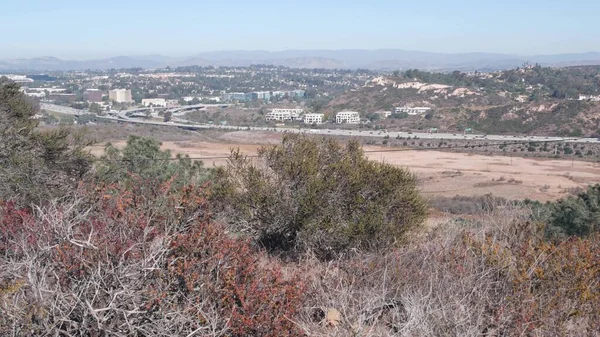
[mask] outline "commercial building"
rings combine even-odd
[[[286,96],[290,98],[301,98],[305,97],[305,90],[293,90],[291,91],[258,91],[247,93],[223,93],[222,96],[223,100],[230,101],[236,100],[240,102],[250,101],[255,100],[259,100],[270,101],[273,97],[277,98],[281,98]]]
[[[343,112],[338,112],[336,115],[336,123],[339,124],[359,124],[360,122],[360,115],[358,112],[348,111],[341,111]]]
[[[66,90],[65,88],[61,88],[53,87],[49,88],[43,87],[30,87],[32,88],[27,88],[27,91],[30,92],[34,91],[41,92],[56,93],[65,92]]]
[[[305,114],[303,117],[304,124],[322,124],[323,122],[324,114],[312,113],[308,113],[310,114]]]
[[[46,97],[46,93],[44,92],[25,92],[26,95],[30,97],[40,98],[44,98]]]
[[[303,113],[303,109],[272,109],[266,116],[266,120],[269,121],[282,121],[295,120],[299,119],[299,116]]]
[[[165,99],[163,98],[151,98],[149,99],[142,99],[142,105],[149,107],[149,106],[158,107],[166,107],[167,105],[167,103]]]
[[[8,74],[6,75],[2,75],[4,76],[8,78],[8,79],[17,83],[29,83],[34,82],[34,80],[30,78],[29,78],[25,75],[20,75]]]
[[[417,115],[425,113],[432,109],[428,107],[396,107],[395,109],[395,113],[406,113],[409,115]]]
[[[271,94],[271,96],[281,98],[287,95],[287,96],[291,98],[296,97],[301,98],[305,97],[305,90],[294,90],[290,91],[273,91]]]
[[[244,102],[250,100],[251,96],[251,94],[241,93],[226,93],[222,95],[224,101],[237,101]]]
[[[102,102],[103,92],[97,89],[87,89],[84,93],[84,99],[88,101],[89,102]]]
[[[166,102],[166,106],[167,108],[171,108],[180,106],[179,101],[175,99],[171,99],[164,101]]]
[[[250,93],[250,96],[251,100],[263,100],[267,101],[271,99],[271,93],[268,91],[261,91],[257,92],[254,92]]]
[[[75,94],[65,93],[52,93],[47,97],[51,100],[55,101],[73,102],[76,100],[76,96]]]
[[[132,98],[131,91],[130,89],[115,89],[109,91],[109,100],[114,101],[118,103],[131,103],[133,102]]]

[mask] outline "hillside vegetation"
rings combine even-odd
[[[18,150],[5,147],[0,152],[0,282],[0,336],[324,336],[592,336],[600,334],[600,239],[597,224],[600,186],[559,202],[545,204],[482,198],[470,217],[449,218],[436,228],[425,228],[426,204],[417,192],[414,176],[404,169],[368,161],[358,143],[340,144],[333,140],[290,135],[280,145],[264,147],[256,158],[244,157],[234,150],[227,166],[214,172],[184,156],[173,157],[152,139],[132,135],[122,150],[108,145],[104,157],[92,158],[69,131],[40,132],[30,116],[37,111],[13,83],[0,83],[0,144],[23,144]]]
[[[600,126],[600,102],[590,101],[589,96],[600,96],[600,67],[547,68],[536,66],[527,66],[523,68],[493,73],[432,73],[415,70],[409,70],[403,73],[396,72],[392,76],[380,77],[366,83],[361,89],[350,91],[330,102],[326,110],[331,114],[341,110],[355,110],[361,112],[365,118],[371,117],[370,113],[381,110],[390,110],[396,106],[424,106],[433,108],[432,116],[397,116],[381,123],[389,128],[400,127],[418,129],[436,127],[446,131],[461,131],[468,127],[483,133],[518,133],[578,136],[595,134]],[[581,94],[585,99],[579,100]]]

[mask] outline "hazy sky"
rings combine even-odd
[[[187,56],[204,51],[227,50],[346,49],[370,49],[391,48],[440,52],[470,52],[474,51],[519,54],[568,53],[600,50],[600,0],[410,0],[293,0],[268,1],[262,0],[229,1],[225,0],[24,0],[0,1],[0,18],[4,31],[0,40],[0,59],[23,57],[52,56],[75,59],[85,59],[110,56],[156,54],[172,56]]]

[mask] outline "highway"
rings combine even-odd
[[[583,138],[544,136],[529,136],[491,135],[452,133],[392,132],[388,133],[383,131],[369,130],[323,129],[304,129],[280,127],[273,128],[261,127],[229,126],[206,124],[200,124],[192,122],[179,118],[173,118],[173,122],[162,122],[142,120],[128,117],[131,113],[145,111],[149,108],[136,109],[126,110],[119,112],[118,117],[102,116],[96,116],[96,118],[121,122],[160,126],[180,127],[192,130],[209,129],[238,130],[261,131],[269,131],[315,134],[319,134],[335,136],[366,137],[382,137],[397,138],[395,137],[442,140],[481,140],[515,142],[542,142],[559,141],[579,143],[600,143],[597,138]],[[89,114],[83,111],[47,103],[42,103],[41,108],[45,110],[74,115]]]

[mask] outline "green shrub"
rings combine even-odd
[[[202,162],[198,161],[194,162],[187,155],[183,156],[179,155],[173,158],[170,151],[160,149],[161,143],[155,139],[137,136],[129,136],[126,146],[121,150],[109,144],[105,148],[105,153],[100,159],[95,168],[96,177],[103,183],[135,183],[140,179],[160,183],[173,180],[175,188],[185,185],[200,183],[208,177],[208,169],[204,168]]]
[[[589,186],[586,192],[579,193],[575,196],[571,196],[552,204],[552,210],[550,218],[550,224],[548,228],[548,234],[552,237],[577,236],[586,236],[599,231],[600,227],[600,185]]]
[[[280,145],[261,148],[255,161],[243,156],[237,151],[233,151],[226,168],[217,169],[215,177],[214,198],[221,206],[220,210],[237,231],[248,231],[257,242],[273,252],[295,255],[308,250],[315,253],[322,259],[331,259],[351,249],[368,250],[383,249],[401,242],[405,237],[406,232],[421,225],[426,216],[426,204],[418,194],[415,176],[405,169],[386,164],[368,160],[358,142],[352,141],[345,146],[330,138],[315,139],[304,136],[287,134]]]
[[[40,131],[36,129],[38,125],[37,119],[33,118],[35,114],[39,112],[39,107],[21,92],[19,85],[0,79],[0,200],[14,200],[20,205],[42,204],[55,197],[63,197],[73,191],[78,183],[91,167],[91,156],[85,148],[91,144],[79,135],[75,135],[64,129],[53,129],[49,131]]]

